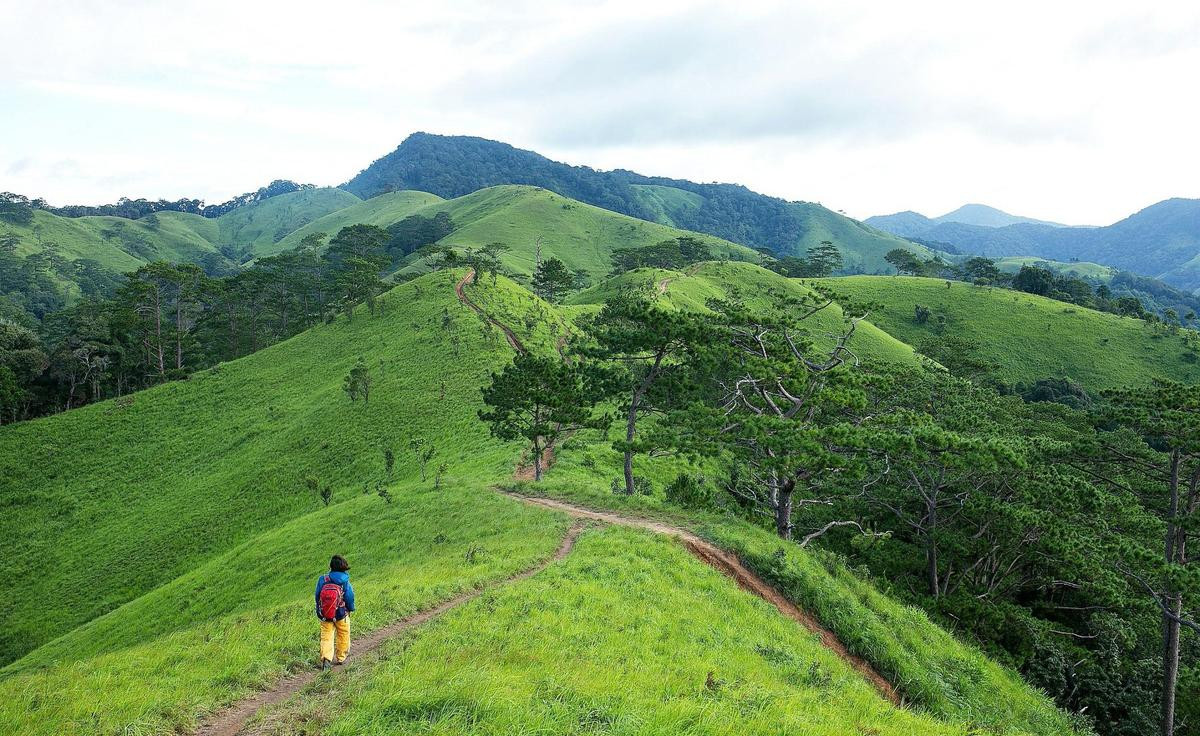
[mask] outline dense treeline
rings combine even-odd
[[[709,302],[710,315],[667,310],[637,295],[622,294],[585,325],[570,363],[547,358],[518,361],[496,377],[484,396],[489,409],[481,414],[497,432],[544,448],[565,420],[582,427],[614,415],[621,428],[612,446],[625,455],[624,477],[612,481],[615,492],[646,493],[646,481],[635,474],[639,455],[673,453],[694,458],[707,477],[683,472],[666,490],[668,499],[684,505],[717,508],[768,524],[780,536],[806,546],[820,539],[887,582],[894,594],[915,603],[1014,667],[1103,734],[1173,733],[1177,723],[1190,728],[1200,716],[1199,567],[1186,552],[1200,532],[1200,388],[1164,383],[1092,397],[1083,411],[1055,401],[1026,401],[940,370],[859,364],[848,346],[865,309],[842,301],[847,315],[844,331],[829,347],[820,348],[807,337],[806,319],[833,304],[826,294],[758,313],[736,302]],[[597,406],[592,417],[579,413],[579,406]]]
[[[255,191],[242,194],[222,203],[206,205],[203,200],[183,198],[176,201],[121,198],[115,203],[92,206],[82,205],[50,206],[44,199],[28,197],[8,192],[0,193],[0,219],[19,224],[29,224],[34,209],[41,209],[63,217],[110,216],[137,219],[162,211],[175,211],[195,214],[210,218],[218,217],[239,207],[263,201],[272,197],[293,192],[315,188],[310,184],[298,184],[289,180],[276,180]]]

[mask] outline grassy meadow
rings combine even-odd
[[[980,356],[995,364],[997,377],[1007,382],[1032,382],[1042,378],[1067,377],[1092,390],[1148,383],[1155,377],[1191,382],[1200,381],[1200,365],[1182,333],[1153,329],[1140,320],[1104,313],[1021,292],[929,278],[890,276],[852,276],[818,281],[857,300],[880,303],[883,309],[871,313],[871,321],[897,338],[919,348],[921,342],[938,334],[938,317],[945,317],[944,333],[978,342]],[[925,324],[918,324],[913,317],[918,304],[929,308],[933,314]]]

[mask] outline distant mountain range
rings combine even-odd
[[[987,205],[975,203],[969,203],[941,216],[931,218],[910,210],[887,215],[869,217],[863,222],[878,229],[905,237],[914,237],[927,239],[931,231],[935,230],[939,225],[951,223],[993,228],[997,228],[1021,224],[1041,225],[1051,227],[1067,227],[1058,223],[1014,215]]]
[[[396,190],[420,190],[452,199],[486,187],[507,184],[534,185],[605,209],[670,226],[711,234],[737,243],[783,255],[805,255],[808,249],[827,239],[841,247],[849,272],[884,273],[892,271],[882,257],[893,248],[905,248],[929,256],[929,250],[890,233],[864,225],[815,203],[790,201],[763,195],[736,184],[703,184],[684,180],[648,176],[625,170],[603,171],[556,162],[536,153],[484,138],[413,133],[392,152],[378,160],[341,187],[364,199]]]
[[[879,229],[935,247],[945,243],[960,252],[992,257],[1033,256],[1060,261],[1089,261],[1155,277],[1179,287],[1191,290],[1200,289],[1200,200],[1175,198],[1152,205],[1114,224],[1103,227],[1069,227],[1017,217],[983,205],[969,205],[937,218],[929,218],[912,211],[868,218],[865,223]]]

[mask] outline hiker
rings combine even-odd
[[[320,653],[322,670],[327,672],[333,664],[344,665],[350,646],[349,613],[355,611],[354,592],[349,580],[349,564],[343,556],[335,555],[330,559],[329,572],[320,576],[317,580],[315,592],[316,612],[320,622]],[[336,637],[336,658],[335,653],[335,633]]]

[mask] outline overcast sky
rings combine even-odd
[[[379,2],[24,2],[0,0],[0,189],[45,197],[54,204],[111,202],[120,196],[223,200],[278,178],[332,185],[342,183],[415,131],[486,136],[572,163],[707,181],[733,181],[772,195],[820,202],[858,218],[911,208],[935,216],[966,202],[984,202],[1018,214],[1076,224],[1107,224],[1167,196],[1200,197],[1200,3],[1016,2],[615,2],[559,3]]]

